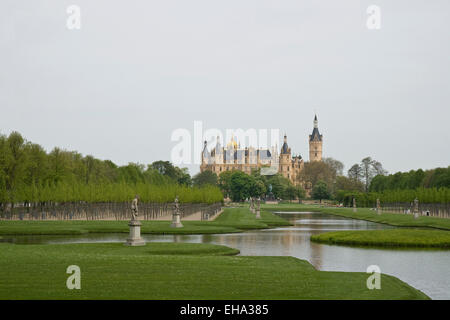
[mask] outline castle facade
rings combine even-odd
[[[233,137],[225,148],[220,145],[218,136],[216,146],[209,152],[205,140],[202,155],[202,162],[200,167],[200,171],[210,170],[218,175],[225,171],[238,170],[250,174],[253,169],[258,169],[267,170],[268,174],[275,174],[277,171],[290,180],[295,185],[303,184],[299,178],[299,173],[303,170],[304,164],[303,158],[299,155],[293,156],[287,142],[287,138],[286,134],[279,154],[276,147],[269,149],[257,149],[252,147],[240,148],[239,144]],[[309,161],[322,161],[323,136],[319,133],[317,116],[314,117],[314,127],[311,135],[309,135]]]

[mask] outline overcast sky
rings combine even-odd
[[[312,132],[314,112],[318,114],[320,130],[324,137],[324,156],[344,161],[345,170],[366,156],[371,156],[382,163],[389,172],[450,165],[450,2],[446,0],[360,0],[270,0],[162,0],[158,1],[40,0],[1,0],[0,5],[0,133],[7,134],[14,130],[49,150],[56,146],[124,164],[129,162],[150,163],[156,160],[170,160],[172,147],[171,134],[177,128],[193,129],[195,119],[203,122],[204,128],[233,129],[277,129],[286,134],[292,151],[308,159],[308,135]],[[368,30],[366,8],[373,3],[381,8],[381,30]],[[68,5],[77,4],[81,10],[81,30],[69,30],[66,25]],[[191,174],[199,171],[198,165],[191,165]]]

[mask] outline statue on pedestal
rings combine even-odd
[[[138,214],[138,205],[139,197],[140,196],[136,195],[132,202],[131,206],[131,210],[132,214],[131,220],[137,220]]]
[[[266,195],[265,199],[265,203],[268,204],[277,204],[278,202],[278,201],[275,197],[272,191],[273,189],[272,184],[269,184],[268,189],[268,195]]]
[[[173,214],[172,218],[172,222],[171,227],[178,228],[183,227],[180,217],[180,211],[179,204],[178,195],[177,195],[174,201]]]
[[[126,245],[133,246],[138,246],[145,245],[145,242],[141,237],[140,231],[141,223],[137,218],[138,218],[138,205],[139,197],[140,196],[136,195],[131,204],[131,213],[132,211],[131,219],[129,223],[130,231],[129,237],[126,242]]]

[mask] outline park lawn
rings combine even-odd
[[[311,236],[311,240],[317,242],[344,245],[369,246],[396,247],[432,247],[437,248],[450,249],[450,232],[448,231],[427,229],[407,229],[402,228],[398,229],[374,230],[362,230],[344,231],[328,232]]]
[[[230,233],[241,232],[248,229],[263,229],[277,226],[290,225],[287,221],[277,216],[270,212],[261,212],[261,219],[256,219],[255,215],[251,213],[247,207],[241,208],[225,208],[223,213],[213,221],[182,221],[184,228],[170,228],[171,221],[142,221],[141,234],[207,234]],[[129,233],[128,221],[115,221],[93,220],[88,221],[74,220],[49,221],[33,220],[19,221],[17,220],[2,220],[0,223],[0,234],[7,235],[63,235],[93,233]]]
[[[368,290],[365,284],[369,275],[365,273],[329,272],[315,270],[307,261],[287,257],[229,256],[239,251],[227,247],[207,244],[171,243],[150,243],[141,247],[127,247],[120,243],[32,245],[20,245],[0,243],[0,299],[225,299],[399,299],[429,299],[426,295],[394,277],[386,275],[381,275],[381,290]],[[68,290],[65,282],[69,276],[66,272],[68,265],[78,265],[81,270],[81,290]]]
[[[384,212],[379,216],[375,211],[368,208],[358,208],[356,213],[353,212],[352,208],[346,208],[328,207],[316,205],[288,204],[280,204],[278,205],[262,205],[263,209],[272,212],[280,211],[319,212],[342,216],[350,218],[364,220],[402,227],[423,227],[450,230],[450,219],[422,216],[416,219],[414,218],[412,214],[406,215],[407,214],[388,213]]]

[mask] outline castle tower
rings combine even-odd
[[[315,114],[314,123],[314,127],[313,131],[311,135],[309,135],[309,160],[310,162],[315,161],[321,161],[322,159],[323,136],[319,133],[317,116]]]
[[[279,172],[285,177],[289,179],[292,179],[293,175],[293,173],[291,169],[292,166],[291,162],[292,162],[291,152],[291,148],[288,147],[287,140],[287,136],[285,133],[284,138],[284,142],[282,146],[279,158]]]

